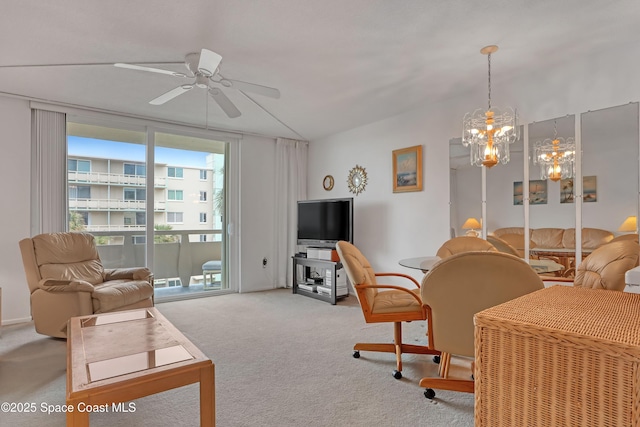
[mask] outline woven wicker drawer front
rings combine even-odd
[[[556,285],[478,313],[475,318],[476,361],[475,382],[475,426],[550,426],[640,426],[640,368],[640,295],[609,291],[590,290]]]

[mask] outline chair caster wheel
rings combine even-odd
[[[353,358],[360,358],[360,352],[358,351],[354,351],[352,355],[353,355]]]
[[[400,379],[402,378],[402,374],[401,371],[395,370],[394,370],[392,374],[395,379]]]
[[[433,358],[433,362],[437,364],[439,364],[441,359],[439,355],[435,355]]]
[[[429,399],[431,400],[435,398],[435,392],[433,389],[429,389],[429,388],[425,390],[424,393],[425,398]]]

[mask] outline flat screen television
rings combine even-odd
[[[298,230],[297,237],[298,245],[303,245],[315,247],[333,248],[336,242],[342,240],[353,242],[353,198],[342,198],[340,199],[331,199],[298,201]]]

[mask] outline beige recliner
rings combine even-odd
[[[535,271],[521,258],[501,252],[467,252],[453,255],[440,261],[424,276],[420,289],[423,305],[431,307],[433,336],[429,338],[433,347],[441,351],[439,377],[423,377],[419,386],[426,387],[425,396],[430,399],[435,397],[434,388],[438,389],[470,392],[474,392],[474,382],[469,371],[469,377],[463,378],[449,377],[451,355],[474,357],[474,318],[475,313],[537,290],[543,289],[543,282]]]
[[[66,324],[70,317],[153,306],[153,276],[148,268],[104,269],[100,260],[93,236],[88,233],[72,232],[43,234],[21,240],[19,243],[28,285],[30,290],[31,312],[37,333],[66,339]]]

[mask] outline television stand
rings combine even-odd
[[[328,302],[335,306],[338,299],[348,296],[348,283],[344,282],[347,286],[345,294],[337,295],[341,288],[338,284],[337,272],[344,267],[340,262],[311,258],[297,256],[293,256],[293,281],[292,285],[293,293],[302,295]],[[312,266],[323,271],[322,279],[312,278],[310,273]],[[298,275],[298,266],[302,267],[302,276]],[[305,289],[301,287],[305,285],[313,289]],[[327,283],[327,277],[332,279]],[[318,290],[317,287],[323,287],[323,289]],[[344,270],[341,274],[346,276]]]

